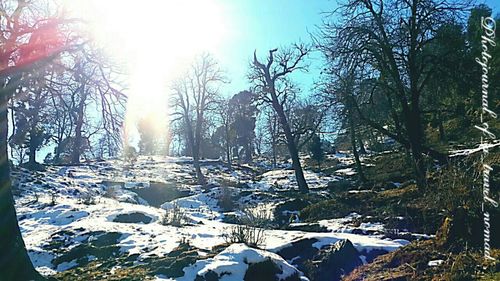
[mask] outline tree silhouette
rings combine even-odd
[[[256,99],[258,103],[270,105],[276,113],[280,124],[283,130],[288,148],[299,189],[302,192],[308,192],[308,186],[304,176],[302,167],[300,162],[299,153],[292,130],[284,109],[285,104],[291,100],[295,94],[295,90],[291,81],[287,78],[290,73],[300,70],[306,70],[303,64],[303,60],[310,50],[304,45],[294,45],[293,48],[277,53],[278,49],[270,50],[266,63],[260,62],[255,51],[253,61],[249,75],[249,79],[255,86]]]

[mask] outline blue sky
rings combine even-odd
[[[225,71],[231,83],[220,88],[225,96],[231,96],[250,87],[250,84],[246,77],[254,50],[258,51],[258,56],[264,59],[269,49],[284,47],[296,42],[310,43],[310,32],[314,32],[317,26],[321,24],[325,12],[332,12],[337,7],[337,0],[211,0],[217,3],[221,10],[218,16],[223,17],[227,32],[224,39],[213,52]],[[307,73],[302,72],[294,74],[292,78],[302,88],[302,95],[311,94],[314,83],[320,76],[320,70],[323,64],[321,54],[317,52],[311,54],[307,60],[310,67]],[[113,10],[106,15],[112,15],[111,20],[121,19],[114,27],[120,29],[125,29],[125,36],[137,41],[136,37],[130,37],[129,24],[124,28],[122,24],[131,22],[128,14],[116,17],[127,10],[122,11],[118,8],[124,6],[122,0],[109,1],[110,5],[103,7]],[[104,32],[104,36],[115,42],[116,51],[120,51],[128,41],[123,42],[118,35],[108,36],[114,32]],[[160,4],[153,15],[148,15],[148,19],[159,17],[168,18]],[[486,3],[493,8],[495,14],[499,13],[499,4],[492,0],[487,0]],[[192,7],[190,6],[207,0],[193,0],[193,2],[186,2],[188,12]],[[141,92],[137,99],[148,100],[143,94],[148,91],[141,88]],[[203,16],[214,17],[210,11],[202,10]],[[95,4],[99,7],[103,6],[104,0],[94,0]],[[164,109],[165,103],[157,102],[153,99],[155,104]],[[128,11],[134,15],[137,11],[137,5]],[[169,0],[150,0],[159,3],[164,3]],[[146,84],[151,84],[151,78],[147,75]],[[183,34],[188,37],[195,37],[200,35]],[[195,23],[193,28],[198,29],[200,23]],[[156,61],[152,61],[156,65],[162,65]],[[39,153],[39,157],[44,157],[44,153]],[[160,95],[164,96],[163,92],[157,91]],[[154,111],[149,106],[147,111]],[[181,36],[179,40],[187,39]],[[198,16],[191,13],[191,17]],[[170,3],[163,6],[174,5]],[[121,3],[117,8],[116,3]],[[163,44],[157,44],[163,48]],[[185,17],[180,14],[176,16]],[[99,18],[103,16],[95,15]]]
[[[315,26],[321,24],[322,18],[321,12],[334,10],[336,1],[324,0],[307,1],[303,0],[242,1],[220,0],[225,15],[229,16],[227,20],[233,24],[229,37],[217,56],[222,66],[228,73],[231,83],[224,88],[228,95],[250,87],[246,75],[255,49],[263,60],[269,49],[289,46],[295,42],[310,42],[310,32],[315,30]],[[295,80],[306,94],[313,85],[314,79],[318,78],[321,65],[321,57],[319,53],[312,53],[307,61],[310,65],[309,72],[294,75]]]
[[[231,32],[219,51],[215,54],[222,66],[226,70],[232,83],[224,87],[225,94],[234,94],[249,87],[246,75],[253,52],[256,48],[260,57],[264,58],[268,50],[276,47],[287,46],[295,42],[310,42],[309,32],[314,31],[317,25],[321,24],[323,16],[321,13],[335,10],[337,0],[240,0],[218,0],[223,10],[227,22],[231,24],[230,28]],[[309,72],[294,75],[294,79],[301,87],[302,91],[305,95],[310,92],[314,82],[318,78],[322,62],[320,53],[312,53],[308,61],[310,65]],[[495,15],[499,12],[499,4],[492,0],[487,0],[486,4],[493,8]]]

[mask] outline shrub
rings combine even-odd
[[[257,247],[265,242],[265,235],[264,230],[265,229],[246,225],[234,225],[236,226],[229,227],[222,236],[226,243],[232,244],[233,243],[243,243],[251,247]]]
[[[124,161],[131,165],[135,163],[137,161],[138,153],[135,147],[131,146],[127,146],[126,148],[125,146],[123,153],[123,157]]]
[[[481,185],[482,176],[479,172],[479,163],[471,159],[467,159],[464,161],[460,161],[453,163],[441,168],[435,173],[431,179],[433,187],[433,192],[427,195],[433,199],[432,201],[428,200],[429,204],[435,204],[446,211],[448,215],[452,213],[458,208],[479,208],[477,202],[481,202],[481,190],[475,186]]]
[[[247,208],[243,210],[243,215],[237,220],[238,224],[228,228],[222,236],[226,243],[243,243],[251,247],[258,247],[265,242],[265,231],[271,227],[271,220],[270,213],[263,209],[260,210],[256,209],[251,210]]]
[[[113,199],[117,199],[118,195],[118,189],[120,189],[116,186],[109,186],[106,190],[104,194],[104,197]]]
[[[28,204],[31,204],[38,203],[39,199],[39,195],[38,192],[34,191],[33,193],[34,197],[33,201],[32,201]]]
[[[50,190],[49,193],[50,197],[50,201],[49,206],[55,206],[57,203],[57,193],[54,191]]]
[[[172,207],[165,210],[165,212],[160,222],[161,222],[162,225],[169,225],[179,227],[185,225],[187,222],[187,217],[186,215],[183,211],[181,207],[179,207],[177,203],[173,203]]]
[[[85,192],[87,193],[83,193],[80,197],[80,201],[82,204],[89,205],[95,205],[97,203],[95,197],[95,195],[90,192]]]
[[[270,210],[266,208],[257,208],[249,209],[251,208],[247,208],[243,209],[242,214],[239,219],[239,222],[246,225],[264,228],[271,228],[272,226],[272,212],[268,211]]]
[[[321,171],[321,163],[324,159],[325,157],[325,153],[323,149],[322,144],[320,137],[316,134],[314,134],[313,137],[310,142],[309,147],[309,151],[311,154],[311,159],[315,160],[317,162],[318,170],[319,171]]]
[[[230,211],[234,210],[235,206],[235,204],[233,200],[233,192],[231,188],[227,187],[222,187],[221,190],[218,200],[218,204],[220,208],[224,211]]]

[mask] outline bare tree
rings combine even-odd
[[[270,50],[267,59],[267,63],[262,63],[258,58],[255,50],[253,61],[249,75],[250,81],[254,84],[258,102],[262,104],[270,105],[276,113],[286,139],[287,145],[300,192],[308,192],[308,186],[302,168],[299,157],[299,151],[289,122],[284,109],[286,103],[293,99],[296,91],[288,76],[291,73],[300,70],[307,70],[303,64],[303,60],[309,52],[309,48],[303,45],[295,45],[291,48],[280,52],[276,49]]]
[[[232,111],[229,106],[229,99],[221,99],[218,103],[218,113],[223,132],[224,136],[224,149],[226,157],[228,164],[228,168],[231,169],[232,167],[232,158],[231,149],[233,136],[231,125],[233,121]]]
[[[0,8],[0,185],[1,189],[0,196],[0,218],[2,218],[2,226],[0,230],[0,251],[2,255],[0,259],[0,270],[2,277],[8,280],[38,280],[42,278],[35,270],[26,251],[17,220],[12,193],[12,188],[10,176],[10,168],[7,149],[8,125],[8,104],[16,90],[29,78],[26,74],[43,63],[49,61],[56,55],[60,53],[64,47],[60,45],[57,39],[59,32],[59,21],[31,17],[30,9],[31,2],[24,0],[17,1],[0,1]],[[50,14],[42,17],[50,18]]]
[[[322,125],[328,105],[322,105],[313,103],[312,100],[307,100],[303,101],[295,101],[291,104],[289,109],[287,111],[290,124],[291,122],[292,133],[294,137],[294,141],[299,151],[318,133],[321,125]]]
[[[10,107],[13,120],[13,132],[9,140],[11,148],[17,147],[20,149],[26,149],[29,157],[26,167],[30,169],[44,169],[41,165],[36,162],[36,152],[49,142],[51,138],[51,129],[50,123],[53,112],[50,102],[51,94],[48,85],[55,74],[54,65],[45,65],[27,73],[30,79],[26,79],[21,88],[17,90],[12,99],[13,105]]]
[[[378,123],[369,118],[353,103],[354,108],[363,122],[400,143],[411,152],[417,183],[421,187],[426,186],[425,168],[423,154],[425,153],[438,160],[445,161],[445,155],[426,146],[421,104],[421,98],[440,58],[424,52],[425,48],[433,41],[436,31],[441,25],[455,21],[461,17],[470,5],[470,1],[424,1],[418,0],[398,1],[349,0],[339,6],[331,20],[326,20],[320,31],[318,45],[325,55],[333,72],[345,69],[354,69],[360,79],[377,78],[377,83],[373,84],[374,88],[382,88],[386,94],[392,109],[390,113],[394,120],[395,130],[384,128],[385,124]],[[367,91],[367,97],[374,91]]]
[[[70,83],[71,79],[71,74],[68,70],[61,73],[61,74],[51,78],[46,87],[50,94],[50,109],[53,111],[49,118],[50,118],[51,135],[52,141],[55,144],[54,153],[50,161],[53,163],[68,162],[69,157],[63,157],[67,159],[62,160],[61,157],[69,151],[69,142],[71,134],[74,129],[73,115],[72,112],[73,105],[72,101],[75,101],[78,93],[77,88],[72,88]]]
[[[71,75],[69,83],[70,87],[71,101],[67,109],[71,114],[72,122],[74,123],[70,161],[75,164],[80,162],[80,158],[85,149],[90,149],[92,137],[103,133],[107,136],[106,140],[110,146],[113,145],[119,146],[121,142],[121,130],[124,118],[125,104],[127,98],[119,88],[119,81],[112,79],[117,76],[116,71],[116,67],[104,58],[102,52],[94,46],[87,44],[82,47],[80,52],[75,53],[67,70]],[[88,110],[90,108],[100,113],[100,115],[89,117]]]
[[[190,68],[181,78],[174,82],[172,89],[174,94],[172,98],[173,107],[178,110],[173,114],[178,116],[175,121],[180,120],[184,123],[186,132],[188,145],[191,149],[191,153],[193,158],[193,164],[195,168],[198,182],[201,185],[205,185],[206,181],[200,167],[200,148],[202,139],[207,126],[207,121],[208,113],[216,108],[219,92],[219,85],[224,82],[224,78],[223,74],[214,58],[208,54],[198,56]]]
[[[265,143],[266,125],[264,122],[257,122],[256,124],[254,146],[255,146],[256,154],[258,157],[262,156],[264,148]],[[257,117],[257,121],[259,119],[260,113]]]
[[[278,151],[278,146],[280,142],[280,136],[281,132],[280,131],[278,119],[276,113],[273,111],[266,111],[265,114],[265,118],[266,126],[268,137],[268,145],[270,145],[272,154],[272,159],[273,167],[275,168],[277,163]]]

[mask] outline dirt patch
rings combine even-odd
[[[116,256],[120,254],[120,247],[116,245],[123,235],[122,233],[116,232],[108,232],[98,231],[85,233],[78,235],[67,231],[65,232],[58,232],[52,236],[52,241],[45,247],[48,249],[56,249],[55,252],[59,254],[52,262],[56,267],[64,263],[74,263],[76,267],[84,266],[92,261],[97,260],[105,261],[108,260],[114,260]],[[67,249],[68,243],[72,235],[81,237],[81,243],[74,247]]]
[[[56,280],[72,281],[103,280],[109,281],[128,280],[155,280],[154,276],[161,274],[169,278],[175,279],[184,275],[183,268],[195,263],[198,260],[213,257],[213,254],[210,253],[205,256],[200,257],[197,249],[185,243],[181,243],[177,248],[164,257],[152,256],[138,260],[138,255],[117,255],[105,259],[89,262],[80,266],[61,272],[55,275]]]
[[[369,263],[356,269],[342,280],[351,281],[363,280],[367,281],[392,280],[416,280],[420,281],[427,280],[497,280],[500,264],[492,262],[488,263],[484,261],[483,254],[479,251],[465,251],[455,254],[451,254],[444,251],[438,246],[434,240],[428,240],[424,241],[416,241],[393,252],[377,257],[373,263]],[[492,251],[492,256],[498,260],[500,256],[500,250],[496,249]],[[441,261],[439,265],[435,266],[428,265],[430,261]]]

